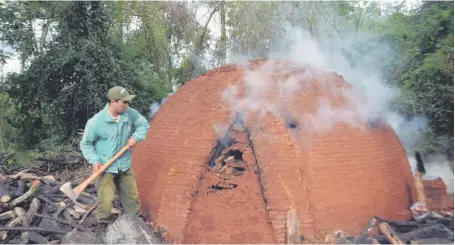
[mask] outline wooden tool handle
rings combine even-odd
[[[126,145],[109,160],[100,167],[97,171],[90,176],[83,182],[76,187],[74,188],[74,192],[78,195],[95,179],[109,167],[115,160],[127,150],[130,148],[128,147],[130,146]]]

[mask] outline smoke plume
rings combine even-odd
[[[302,67],[310,68],[304,75],[310,77],[317,74],[311,74],[312,67],[316,70],[333,71],[340,75],[355,88],[351,90],[341,90],[333,89],[332,93],[343,96],[348,102],[346,107],[332,107],[328,101],[322,98],[319,101],[318,108],[315,113],[302,115],[301,121],[307,122],[305,130],[314,132],[329,131],[335,123],[342,122],[361,128],[367,122],[374,122],[379,119],[387,123],[393,128],[409,156],[409,160],[412,171],[415,171],[415,160],[412,155],[424,141],[427,127],[427,118],[419,116],[406,118],[392,109],[399,96],[403,96],[399,88],[385,81],[380,66],[382,57],[393,54],[390,47],[384,43],[376,43],[367,53],[359,54],[349,51],[350,58],[346,58],[346,50],[350,50],[353,41],[348,39],[321,38],[317,40],[307,31],[289,24],[284,25],[285,33],[277,43],[279,44],[269,53],[268,58],[275,58],[289,60]],[[267,82],[268,74],[275,69],[286,69],[286,67],[277,67],[267,61],[260,69],[254,71],[248,70],[245,60],[237,59],[235,63],[241,68],[245,69],[244,84],[246,91],[243,97],[239,97],[238,88],[231,86],[222,93],[222,98],[231,105],[232,114],[242,113],[246,119],[252,111],[260,111],[259,116],[271,113],[283,120],[281,111],[285,109],[286,101],[295,93],[306,89],[309,85],[301,82],[305,78],[299,77],[290,77],[284,80],[273,83]],[[447,186],[449,191],[453,193],[453,174],[446,159],[439,159],[434,162],[435,156],[430,156],[431,160],[426,162],[427,172],[423,177],[428,178],[442,177]],[[357,42],[361,43],[363,38],[365,43],[372,38],[366,33],[356,34]],[[272,90],[279,91],[278,99],[272,100],[267,99],[265,95]],[[356,91],[361,90],[362,95],[366,97],[368,104]]]

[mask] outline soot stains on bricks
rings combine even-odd
[[[243,125],[243,121],[240,114],[237,114],[232,122],[223,138],[218,141],[215,147],[212,151],[208,164],[209,172],[216,173],[219,178],[217,183],[208,187],[209,191],[229,190],[236,188],[238,184],[235,178],[237,176],[241,176],[244,172],[249,170],[248,163],[243,158],[244,153],[250,146],[241,140],[237,140],[237,138],[241,139],[246,137],[239,137],[239,135],[245,134],[245,129]]]

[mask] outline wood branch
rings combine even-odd
[[[56,184],[61,185],[62,183],[58,181],[56,181],[54,177],[50,175],[42,177],[38,176],[34,174],[28,173],[20,173],[16,175],[15,174],[15,179],[26,180],[28,181],[39,180],[49,184]]]
[[[12,178],[10,176],[0,175],[0,182],[6,182],[11,180]]]
[[[393,229],[391,228],[387,222],[380,222],[379,225],[379,229],[381,232],[388,240],[390,242],[393,244],[404,244],[401,240],[397,235]]]
[[[53,218],[54,218],[52,223],[53,223],[55,227],[58,227],[58,225],[56,221],[57,219],[58,221],[58,218],[61,212],[62,212],[68,207],[69,207],[70,204],[66,204],[62,206],[59,206],[58,210],[54,213]]]
[[[38,213],[38,210],[40,206],[40,203],[38,199],[37,198],[33,198],[32,200],[29,208],[25,214],[24,221],[24,225],[26,226],[30,226],[30,222],[31,223],[34,216],[35,215]]]
[[[372,217],[374,218],[371,218],[366,226],[358,236],[356,237],[355,238],[353,242],[355,244],[365,244],[368,237],[372,235],[377,235],[371,233],[377,233],[377,230],[376,232],[374,231],[376,228],[379,221],[376,217]]]
[[[44,193],[44,195],[49,195],[54,194],[59,192],[60,185],[57,185],[53,187],[49,190]]]
[[[38,227],[10,227],[0,226],[0,231],[30,231],[43,232],[54,233],[65,234],[69,232],[67,231],[66,231],[58,229],[50,229]]]
[[[25,213],[24,209],[19,207],[16,207],[12,210],[10,210],[1,214],[0,215],[0,220],[4,220],[19,217],[21,217],[25,215]]]
[[[12,210],[5,212],[0,214],[0,221],[3,220],[7,220],[15,217],[15,216]]]
[[[209,24],[213,16],[218,10],[223,3],[224,5],[224,1],[220,1],[217,6],[215,6],[210,14],[208,19],[204,26],[203,31],[199,39],[199,42],[196,47],[196,55],[200,55],[200,53],[202,50],[202,46],[204,39],[205,36],[208,28],[208,24]]]
[[[80,214],[76,212],[73,208],[67,208],[65,211],[65,212],[78,219],[80,218]]]
[[[47,198],[43,196],[39,195],[38,194],[37,198],[43,201],[56,208],[59,208],[60,207],[57,203],[53,202]]]
[[[34,214],[38,217],[44,218],[59,222],[60,223],[68,225],[74,228],[80,229],[82,231],[90,231],[90,230],[84,227],[79,224],[73,224],[67,221],[57,218],[52,217],[47,215],[39,214]]]
[[[28,191],[24,194],[15,199],[11,202],[9,206],[12,207],[14,207],[20,203],[21,203],[26,200],[34,194],[38,189],[40,182],[39,180],[34,180],[31,185]]]
[[[28,172],[30,169],[28,168],[26,169],[25,169],[19,172],[14,175],[10,176],[9,177],[13,179],[17,179],[24,173]]]
[[[7,239],[8,237],[8,232],[6,231],[0,231],[0,240],[3,241]]]
[[[81,219],[79,223],[81,226],[86,219],[95,209],[98,204],[98,202],[96,202],[84,215],[82,219]]]
[[[22,224],[24,217],[25,216],[19,216],[10,221],[9,225],[12,226],[18,226]]]
[[[8,222],[6,226],[9,227],[13,227],[21,224],[24,218],[24,216],[17,216],[17,217]],[[8,239],[8,232],[6,231],[0,231],[0,240],[4,241]],[[18,211],[15,212],[20,215],[20,214],[24,212]],[[18,209],[20,208],[16,208],[16,210]],[[7,240],[6,242],[8,242]]]

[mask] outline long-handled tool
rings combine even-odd
[[[84,181],[72,190],[71,186],[71,182],[67,182],[63,184],[60,188],[60,191],[64,193],[67,196],[75,203],[80,206],[81,206],[77,199],[82,191],[96,178],[102,173],[121,155],[127,150],[129,149],[129,145],[126,145],[108,161],[104,164],[94,173],[90,176]],[[81,204],[85,207],[86,205]]]

